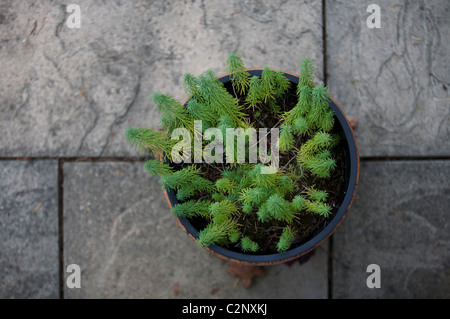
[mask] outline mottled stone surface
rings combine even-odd
[[[208,69],[225,74],[225,59],[231,51],[241,55],[247,68],[269,66],[296,73],[299,60],[307,55],[316,60],[316,82],[323,82],[325,69],[331,95],[347,114],[359,121],[355,133],[361,157],[448,157],[450,153],[450,105],[449,84],[450,4],[447,0],[389,1],[325,1],[326,44],[322,32],[322,1],[304,0],[234,0],[76,1],[81,10],[81,29],[69,29],[65,2],[60,0],[26,1],[2,0],[0,4],[0,171],[0,298],[58,298],[60,284],[67,298],[327,298],[330,280],[333,298],[450,298],[449,228],[447,218],[449,203],[449,161],[412,160],[404,162],[362,162],[359,186],[354,205],[333,239],[333,277],[328,277],[326,244],[304,265],[265,267],[266,277],[256,279],[251,289],[246,290],[226,271],[228,264],[198,247],[181,230],[170,213],[157,180],[144,173],[141,162],[119,162],[113,158],[139,155],[124,141],[123,130],[127,127],[157,127],[160,117],[150,99],[151,92],[160,91],[183,101],[182,75],[188,72],[197,75]],[[10,161],[15,157],[63,158],[63,232],[58,233],[58,162],[54,160]],[[63,271],[70,263],[81,266],[81,289],[71,289],[64,285],[69,273],[58,272],[60,252],[64,258]],[[378,264],[381,268],[381,289],[369,289],[366,285],[368,264]],[[379,4],[381,11],[381,29],[369,29],[366,24],[368,4]],[[64,235],[64,249],[59,252],[58,235]],[[103,161],[89,162],[89,158],[103,156]],[[82,163],[68,158],[88,157]]]
[[[446,161],[417,161],[413,162],[362,162],[360,180],[354,204],[351,211],[339,230],[334,236],[333,289],[333,298],[450,298],[450,224],[448,218],[448,208],[450,204],[450,187],[448,181],[450,174],[450,163]],[[369,264],[378,264],[381,270],[381,288],[369,289],[366,284],[367,276],[366,269]]]
[[[300,298],[326,298],[328,285],[327,272],[327,245],[321,246],[307,263],[303,265],[295,264],[290,267],[283,265],[265,267],[267,276],[255,279],[252,288],[247,290],[237,283],[236,278],[226,273],[227,263],[199,247],[182,231],[171,214],[162,193],[160,185],[155,178],[149,178],[143,169],[142,163],[65,163],[64,168],[64,260],[65,268],[70,264],[78,264],[81,269],[81,289],[70,289],[65,286],[64,298]]]
[[[219,73],[226,73],[225,62],[229,52],[241,54],[247,67],[262,67],[266,65],[296,73],[299,60],[308,55],[316,60],[318,80],[323,79],[322,28],[322,2],[308,0],[300,1],[247,1],[243,0],[225,1],[107,1],[81,0],[76,2],[81,8],[81,28],[69,29],[66,23],[70,17],[64,1],[46,1],[32,2],[7,0],[0,3],[0,62],[4,76],[0,80],[0,132],[0,156],[119,156],[136,155],[123,139],[123,130],[129,126],[157,127],[159,120],[158,112],[150,99],[150,94],[156,90],[184,101],[185,96],[182,86],[182,76],[188,72],[198,75],[209,68]]]
[[[34,162],[18,161],[0,161],[0,168],[0,298],[4,299],[15,298],[59,298],[59,276],[58,263],[59,259],[58,238],[58,179],[57,175],[58,165],[56,161],[38,161]]]
[[[450,94],[449,90],[450,76],[450,4],[447,0],[424,1],[355,1],[326,1],[327,51],[327,62],[328,84],[331,94],[347,115],[358,119],[359,125],[355,132],[361,156],[450,156]],[[373,3],[380,4],[381,29],[369,29],[366,22],[371,12],[366,12],[368,5]]]

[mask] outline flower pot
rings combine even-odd
[[[337,204],[333,213],[325,222],[323,226],[318,229],[304,241],[283,253],[265,254],[248,254],[216,245],[212,245],[204,248],[217,257],[233,262],[258,266],[279,264],[296,259],[304,255],[313,250],[330,237],[344,219],[352,203],[357,186],[359,175],[359,156],[357,146],[353,132],[345,115],[341,109],[334,100],[330,98],[329,105],[335,114],[335,126],[341,134],[342,138],[340,145],[343,152],[344,163],[343,186],[340,191]],[[188,218],[182,217],[176,217],[179,224],[184,231],[195,241],[198,239],[199,231]],[[175,192],[171,189],[164,189],[164,194],[170,209],[178,203]],[[292,84],[297,85],[299,80],[299,76],[288,72],[283,72],[284,75]],[[263,69],[247,69],[251,76],[260,76]],[[230,80],[229,73],[219,77],[219,80],[226,85]],[[183,102],[185,106],[189,99]]]

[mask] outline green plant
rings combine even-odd
[[[228,56],[227,62],[227,69],[231,76],[233,87],[235,87],[240,94],[244,94],[249,87],[250,77],[249,73],[245,69],[241,57],[233,53]]]
[[[241,246],[243,251],[245,252],[249,251],[254,252],[258,251],[259,247],[259,245],[255,242],[253,241],[248,237],[243,236],[241,240]]]
[[[154,158],[146,162],[144,167],[150,174],[161,176],[162,187],[174,189],[179,203],[172,207],[172,214],[196,220],[199,233],[198,244],[205,246],[214,244],[227,246],[249,253],[263,253],[284,252],[291,248],[295,238],[305,238],[333,214],[333,208],[341,181],[341,154],[339,148],[340,137],[334,131],[334,114],[328,105],[328,89],[322,85],[315,85],[313,81],[314,66],[312,60],[306,58],[300,62],[300,81],[296,87],[279,71],[265,67],[259,76],[251,76],[244,66],[241,57],[230,53],[226,63],[230,76],[230,85],[226,86],[219,81],[215,73],[209,70],[197,77],[191,74],[184,75],[183,87],[190,100],[184,106],[171,97],[157,92],[151,96],[161,115],[161,131],[144,128],[128,128],[125,133],[128,142],[139,150],[152,153]],[[175,152],[175,158],[186,160],[182,162],[173,160],[175,145],[180,142],[170,137],[179,128],[186,128],[188,137],[182,146],[192,146],[200,133],[205,133],[207,129],[216,128],[215,134],[221,133],[224,147],[236,142],[245,130],[264,128],[279,128],[279,137],[275,143],[279,148],[279,169],[269,174],[263,170],[270,167],[262,163],[238,162],[197,162],[187,161],[189,154]],[[253,142],[245,135],[244,158],[249,160]],[[228,159],[230,154],[220,153],[219,148],[211,152],[217,159]],[[203,139],[198,141],[205,150],[211,140]],[[239,134],[226,136],[230,129],[242,129]],[[235,159],[243,152],[235,148],[231,156]],[[195,128],[194,122],[202,120],[201,132]],[[259,144],[257,150],[262,151]]]
[[[277,245],[277,248],[279,252],[283,252],[287,251],[290,247],[295,237],[295,231],[294,231],[289,227],[288,227],[284,229],[281,235]]]

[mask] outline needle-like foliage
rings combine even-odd
[[[212,110],[212,109],[207,106],[204,104],[199,102],[195,99],[191,99],[190,101],[189,99],[187,106],[187,110],[192,117],[196,120],[201,120],[211,125],[212,126],[216,125],[217,121],[217,118],[215,114]]]
[[[211,222],[202,230],[199,233],[198,243],[203,246],[209,246],[215,244],[226,244],[231,236],[237,232],[238,225],[236,221],[232,219],[224,218],[220,220]]]
[[[300,211],[305,207],[306,201],[301,195],[296,195],[292,201],[291,205],[295,212],[299,212]]]
[[[241,57],[233,53],[228,56],[227,63],[227,69],[230,74],[230,77],[234,86],[241,95],[245,94],[249,86],[250,78],[250,74],[246,71]]]
[[[295,134],[299,135],[303,135],[308,132],[309,127],[307,122],[306,119],[300,116],[301,117],[297,117],[292,123]]]
[[[296,120],[300,118],[305,118],[310,111],[312,102],[312,91],[311,87],[307,86],[299,86],[298,93],[298,101],[295,107],[291,110],[285,113],[284,116],[285,123],[293,125]]]
[[[241,233],[235,228],[231,230],[229,234],[229,241],[232,243],[237,243],[239,240],[241,236]]]
[[[207,217],[209,212],[209,207],[211,203],[212,202],[208,200],[200,201],[195,200],[191,200],[173,206],[172,211],[173,214],[180,217],[186,217],[190,218],[198,216]]]
[[[274,78],[276,90],[276,95],[277,97],[281,96],[287,92],[287,91],[290,87],[290,81],[283,75],[281,71],[277,70],[274,71]]]
[[[225,85],[218,80],[215,72],[208,70],[197,77],[189,73],[184,74],[183,86],[188,98],[185,106],[169,95],[156,92],[151,96],[160,114],[161,131],[144,128],[130,128],[125,131],[125,136],[129,144],[144,152],[152,152],[153,158],[144,163],[145,170],[152,175],[162,176],[160,182],[166,189],[174,190],[178,203],[171,208],[175,216],[191,219],[198,225],[203,225],[199,231],[198,243],[203,246],[216,245],[227,246],[251,254],[286,252],[298,241],[311,235],[301,233],[310,226],[304,224],[311,220],[321,220],[332,216],[337,190],[326,186],[329,179],[335,178],[336,161],[343,156],[335,152],[342,138],[335,131],[335,119],[327,89],[324,85],[314,85],[314,65],[311,59],[303,59],[299,64],[300,74],[298,85],[291,88],[292,84],[284,73],[266,66],[259,76],[250,76],[239,55],[229,54],[226,65],[231,81]],[[265,125],[279,129],[279,138],[270,139],[270,150],[247,136],[248,132],[257,131]],[[250,159],[250,146],[259,151],[260,163],[241,163],[235,160],[241,158]],[[277,154],[280,150],[277,171],[267,171],[267,159],[272,158],[271,154]],[[213,147],[212,143],[221,132],[222,137],[217,140],[224,149]],[[236,147],[237,141],[244,136],[246,144],[241,148]],[[233,142],[235,148],[228,153],[228,148]],[[212,161],[198,162],[211,157]],[[206,131],[209,137],[202,138]],[[227,160],[226,164],[217,159]],[[227,130],[232,134],[227,137]]]
[[[284,115],[285,122],[294,126],[295,129],[298,134],[302,134],[309,130],[316,129],[328,132],[334,127],[334,113],[329,107],[328,89],[323,85],[314,86],[313,80],[314,66],[312,60],[306,58],[301,61],[300,68],[301,76],[297,88],[298,102],[295,107]],[[294,125],[294,122],[301,118],[305,119],[305,121],[301,120]]]
[[[252,241],[249,237],[243,237],[241,240],[241,246],[243,251],[245,252],[249,251],[254,252],[258,251],[259,247],[259,246],[256,242]]]
[[[330,216],[331,212],[331,207],[327,204],[322,202],[312,201],[306,201],[306,210],[313,213],[321,215],[326,218]]]
[[[301,60],[300,67],[299,66],[300,72],[300,80],[298,85],[298,89],[304,86],[307,86],[312,87],[314,84],[313,78],[313,74],[315,69],[313,60],[309,58],[305,58]]]
[[[218,128],[222,133],[224,146],[226,146],[227,142],[227,129],[234,129],[235,127],[235,125],[232,118],[228,115],[222,115],[218,120]]]
[[[284,229],[277,245],[277,250],[282,253],[287,251],[290,247],[295,237],[295,232],[290,228],[288,227]]]
[[[266,203],[269,214],[275,219],[281,221],[285,221],[289,223],[292,221],[295,216],[292,207],[288,201],[283,198],[280,194],[276,193],[269,197]]]
[[[135,128],[131,127],[125,130],[125,136],[129,144],[133,146],[140,151],[145,152],[151,151],[156,158],[160,158],[164,153],[166,158],[169,158],[172,148],[175,144],[175,142],[169,138],[167,134],[163,132],[154,130],[147,128]]]
[[[301,163],[305,160],[312,156],[316,153],[326,148],[331,144],[332,140],[332,138],[330,134],[324,132],[318,131],[314,136],[301,146],[299,154],[299,162]]]
[[[261,76],[261,91],[264,102],[266,102],[270,99],[274,98],[277,92],[276,79],[276,73],[273,71],[267,66],[263,69]]]
[[[242,206],[242,211],[246,214],[251,214],[253,211],[253,206],[251,204],[247,203],[243,205]]]
[[[153,102],[157,105],[158,110],[161,114],[162,119],[161,124],[164,131],[169,131],[170,134],[175,128],[179,128],[183,127],[193,131],[193,119],[188,112],[177,100],[172,97],[155,91],[152,95]]]
[[[308,127],[313,127],[325,131],[330,131],[334,125],[334,113],[330,110],[328,102],[329,101],[328,94],[328,90],[325,86],[321,85],[316,85],[312,90],[312,103],[306,118],[308,122]]]
[[[238,208],[235,203],[227,199],[224,200],[219,202],[215,202],[210,205],[209,209],[212,216],[215,217],[222,215],[223,216],[229,216],[238,212]]]
[[[252,108],[253,112],[257,106],[264,100],[264,95],[263,95],[261,87],[262,87],[260,77],[256,76],[253,76],[250,81],[248,94],[246,100],[247,104]]]
[[[249,177],[252,178],[253,184],[255,187],[268,188],[274,188],[276,185],[278,177],[277,174],[266,174],[262,173],[262,170],[263,164],[259,163],[254,166],[254,167],[249,173]]]
[[[171,174],[166,175],[161,177],[161,183],[166,187],[173,189],[178,190],[181,186],[189,184],[195,179],[201,176],[201,169],[193,164],[192,166],[188,166]]]
[[[314,201],[319,202],[325,202],[328,196],[328,194],[327,192],[322,190],[318,190],[313,187],[309,187],[307,188],[306,188],[305,192],[308,198]]]
[[[288,124],[283,124],[280,129],[279,146],[279,150],[284,152],[288,152],[293,146],[294,145],[294,141],[293,128]]]
[[[187,72],[184,76],[183,83],[184,89],[187,95],[192,97],[191,98],[194,100],[200,103],[206,103],[205,97],[204,99],[200,93],[198,79],[193,75]]]
[[[217,78],[217,74],[210,70],[209,70],[198,77],[199,92],[208,105],[218,116],[228,115],[232,119],[234,124],[239,125],[245,115],[242,111],[236,99],[231,95]]]
[[[317,156],[313,156],[308,158],[302,162],[305,168],[309,169],[312,173],[321,178],[329,178],[331,174],[331,173],[336,167],[336,162],[333,158],[329,157],[324,158],[318,155]]]
[[[269,196],[273,193],[273,190],[269,188],[261,188],[257,187],[253,188],[247,188],[241,191],[240,200],[245,204],[255,205],[259,205],[265,201],[266,201]]]
[[[282,175],[278,180],[278,186],[277,188],[280,193],[284,195],[291,195],[295,192],[296,186],[296,184],[292,181],[290,177],[286,175]]]
[[[190,183],[182,183],[179,187],[176,194],[177,200],[182,201],[188,199],[192,197],[199,192],[203,192],[210,193],[215,191],[214,183],[207,179],[199,176],[195,176]]]
[[[331,172],[336,168],[336,161],[331,157],[331,153],[328,149],[333,141],[332,136],[328,133],[323,132],[319,130],[312,138],[302,145],[299,152],[297,157],[298,163],[305,168],[310,170],[316,175],[321,178],[326,178],[330,177]]]
[[[167,163],[163,163],[162,161],[158,160],[148,160],[144,165],[144,169],[152,175],[155,176],[164,176],[173,173],[173,168]]]
[[[222,178],[218,180],[215,183],[216,188],[223,193],[227,193],[229,194],[237,187],[235,183],[227,178]]]
[[[272,218],[270,212],[268,208],[267,203],[263,203],[259,208],[257,212],[258,220],[261,222],[266,222],[270,220]]]

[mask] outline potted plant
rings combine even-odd
[[[359,170],[359,157],[353,132],[342,110],[329,96],[325,85],[315,85],[313,81],[314,63],[307,57],[300,62],[300,76],[266,67],[259,69],[246,69],[239,55],[230,54],[227,61],[228,73],[219,77],[209,70],[197,77],[191,74],[184,75],[184,87],[188,98],[182,103],[167,95],[157,92],[151,95],[161,114],[161,130],[129,127],[124,133],[128,142],[142,151],[153,153],[154,158],[145,163],[145,168],[150,174],[160,176],[165,196],[181,227],[201,246],[220,258],[249,265],[271,265],[295,259],[311,251],[331,235],[344,218],[352,202],[357,185]]]

